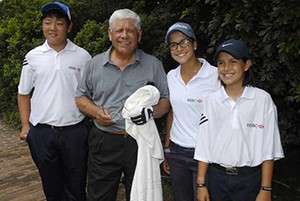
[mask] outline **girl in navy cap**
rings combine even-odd
[[[196,57],[195,51],[197,48],[197,41],[193,30],[189,24],[178,22],[173,25],[168,29],[165,40],[170,50],[172,58],[180,64],[176,69],[170,71],[167,76],[170,95],[170,100],[172,108],[171,112],[168,114],[165,145],[165,153],[166,161],[164,161],[163,166],[166,173],[170,174],[171,178],[172,186],[175,195],[175,199],[179,201],[192,201],[196,200],[197,186],[196,188],[197,170],[198,162],[193,158],[194,154],[194,150],[198,133],[198,126],[200,118],[202,101],[208,94],[218,89],[221,85],[217,77],[217,68],[209,64],[205,59]]]
[[[264,90],[254,87],[254,82],[251,70],[251,61],[249,55],[248,49],[244,42],[237,40],[228,40],[221,44],[216,51],[215,58],[217,62],[218,70],[218,74],[223,86],[220,90],[209,95],[204,102],[204,109],[199,126],[199,132],[195,154],[195,159],[199,160],[198,183],[198,200],[205,201],[209,200],[218,201],[271,201],[272,177],[274,160],[284,158],[277,121],[277,111],[270,95]]]

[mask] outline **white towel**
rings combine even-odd
[[[163,151],[160,137],[155,124],[154,119],[151,119],[146,123],[142,125],[137,125],[132,122],[129,118],[139,115],[141,112],[142,108],[149,107],[157,104],[159,100],[160,95],[158,90],[155,86],[147,85],[140,88],[127,99],[124,106],[122,113],[123,118],[125,118],[125,128],[127,133],[133,137],[137,141],[138,147],[138,153],[137,162],[131,190],[130,201],[163,201],[161,181],[160,164],[164,159]]]

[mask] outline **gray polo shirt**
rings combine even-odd
[[[136,52],[136,59],[122,71],[114,64],[110,61],[109,57],[112,47],[105,52],[97,55],[86,64],[83,78],[77,89],[76,94],[77,97],[85,96],[91,99],[97,106],[106,108],[111,112],[118,112],[121,114],[126,99],[138,89],[146,85],[151,82],[160,90],[160,98],[169,99],[166,74],[161,61],[154,57],[138,49]],[[102,130],[110,132],[115,131],[120,131],[125,130],[125,123],[124,119],[116,121],[116,124],[106,127],[100,126],[94,121],[95,125]]]

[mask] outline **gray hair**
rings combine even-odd
[[[138,31],[139,33],[141,30],[141,20],[139,16],[133,11],[128,9],[121,9],[114,11],[114,12],[111,16],[109,20],[109,28],[112,29],[115,21],[116,20],[128,19],[132,19],[133,20]]]

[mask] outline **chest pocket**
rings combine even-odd
[[[154,82],[149,78],[138,78],[133,80],[125,80],[125,87],[131,91],[131,93],[135,92],[135,91],[151,82],[152,83]]]

